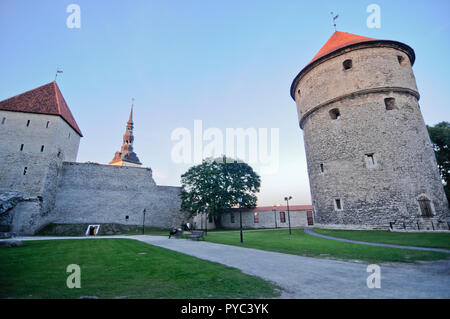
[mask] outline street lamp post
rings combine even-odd
[[[290,197],[285,197],[284,199],[287,203],[288,217],[289,231],[290,236],[291,234],[291,230],[290,215],[289,204],[289,200],[293,199],[292,198],[292,196],[288,196]]]
[[[242,207],[241,209],[242,198],[238,198],[239,205],[240,221],[240,242],[243,243],[243,238],[242,221]]]
[[[144,209],[143,212],[143,220],[142,231],[142,235],[144,235],[145,229],[145,217],[146,209]]]
[[[205,236],[207,236],[207,232],[208,220],[208,205],[209,207],[208,203],[206,203],[205,210],[206,214],[205,221]]]
[[[274,219],[275,225],[276,230],[277,228],[277,222],[276,213],[276,209],[277,205],[273,205]]]

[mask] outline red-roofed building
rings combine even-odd
[[[27,196],[42,196],[49,184],[48,175],[49,167],[56,163],[64,161],[76,161],[80,141],[82,134],[65,100],[60,91],[56,82],[51,82],[0,102],[0,189],[20,192]]]
[[[7,99],[0,102],[0,110],[6,111],[17,112],[41,114],[52,115],[58,115],[67,122],[80,137],[83,136],[80,129],[77,124],[56,82],[52,82],[26,92]]]

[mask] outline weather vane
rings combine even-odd
[[[57,77],[57,76],[59,73],[63,73],[63,71],[58,67],[56,71],[55,78],[55,82]]]
[[[333,25],[335,29],[335,31],[337,31],[336,26],[336,20],[337,20],[339,16],[338,14],[336,15],[335,16],[333,12],[331,12],[332,17],[333,21]]]

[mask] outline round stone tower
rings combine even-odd
[[[419,106],[419,95],[412,67],[416,56],[413,49],[400,42],[367,38],[337,31],[313,59],[295,78],[291,87],[291,95],[297,105],[300,128],[303,129],[313,208],[315,213],[316,223],[361,228],[391,227],[410,229],[447,229],[448,204],[438,170],[432,145]]]

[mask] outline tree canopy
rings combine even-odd
[[[181,177],[181,191],[180,196],[182,201],[181,210],[188,212],[191,217],[204,212],[208,203],[208,212],[213,215],[219,227],[221,224],[221,215],[239,204],[238,198],[242,198],[241,206],[247,208],[252,208],[256,207],[257,198],[255,194],[260,190],[260,176],[246,163],[224,157],[204,160],[201,164],[192,167],[185,173]]]
[[[432,127],[428,126],[427,127],[433,146],[435,153],[436,158],[441,177],[444,183],[444,187],[447,197],[450,203],[450,185],[449,181],[450,175],[450,123],[445,121],[439,123]]]

